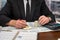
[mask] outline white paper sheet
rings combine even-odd
[[[12,40],[15,36],[17,32],[16,30],[14,31],[0,31],[0,40]]]
[[[37,40],[37,33],[35,32],[20,32],[16,39],[17,40]]]

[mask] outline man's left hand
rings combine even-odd
[[[39,23],[40,25],[44,25],[50,22],[51,20],[51,18],[49,17],[47,17],[43,15],[39,17]]]

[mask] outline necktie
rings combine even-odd
[[[26,19],[27,21],[32,19],[29,17],[31,16],[30,9],[29,0],[27,0],[26,9]]]

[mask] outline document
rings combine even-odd
[[[14,40],[37,40],[37,33],[35,32],[20,32],[16,39]]]
[[[43,27],[42,27],[37,28],[39,29],[39,32],[46,32],[55,31],[50,29],[49,28]]]
[[[15,37],[17,33],[17,31],[15,30],[9,31],[5,30],[1,30],[0,33],[0,40],[13,40]]]
[[[16,30],[16,28],[11,26],[6,26],[1,28],[3,29],[1,30]]]

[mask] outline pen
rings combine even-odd
[[[18,31],[12,40],[15,40],[19,33],[19,31]]]

